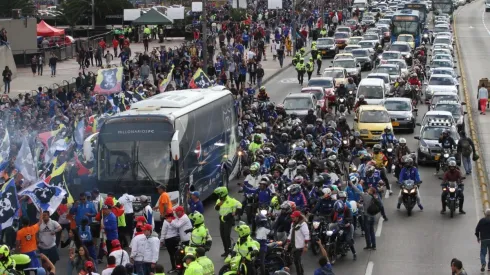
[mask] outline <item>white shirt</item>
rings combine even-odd
[[[294,225],[294,223],[291,227],[290,234],[289,232],[288,240],[291,240],[292,233],[294,229],[298,226],[300,226],[300,229],[295,231],[295,247],[296,249],[300,249],[304,248],[306,240],[310,241],[310,233],[306,222],[303,221],[300,225]]]
[[[179,236],[179,232],[178,229],[172,226],[169,225],[171,224],[166,221],[168,220],[165,220],[162,226],[162,228],[160,238],[161,242],[164,242],[165,239],[167,239]],[[171,222],[175,222],[175,219],[174,221]]]
[[[103,270],[101,274],[102,275],[111,275],[113,270],[115,269],[113,268],[107,268]]]
[[[130,214],[134,213],[133,206],[133,202],[135,201],[135,197],[126,193],[124,193],[118,200],[119,203],[124,206],[124,211],[126,214]]]
[[[190,220],[186,214],[185,214],[181,217],[176,219],[170,223],[170,226],[175,228],[178,229],[179,234],[181,242],[185,242],[190,240],[191,232],[187,233],[185,233],[186,230],[191,229],[192,229],[192,224]]]
[[[55,246],[56,244],[56,234],[51,234],[57,232],[61,230],[61,227],[59,223],[55,221],[50,219],[47,224],[43,222],[40,224],[39,233],[39,240],[38,247],[42,249],[49,249]]]
[[[146,237],[144,234],[135,237],[134,240],[136,240],[131,252],[131,257],[136,261],[140,261],[148,263],[155,263],[158,261],[159,255],[160,246],[160,242],[157,237],[153,236]]]
[[[124,266],[128,263],[130,263],[129,254],[124,250],[120,249],[120,250],[113,251],[108,255],[110,256],[114,256],[116,259],[116,265],[120,265]]]
[[[143,255],[139,255],[137,251],[137,245],[141,239],[145,238],[147,237],[143,234],[139,234],[141,235],[136,235],[131,241],[130,245],[131,251],[131,255],[130,257],[136,261],[142,261],[143,257]]]
[[[253,59],[254,58],[256,54],[252,51],[250,51],[247,53],[248,59]]]

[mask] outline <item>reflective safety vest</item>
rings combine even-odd
[[[201,275],[204,273],[203,269],[201,265],[195,261],[194,261],[190,263],[186,268],[184,275]]]
[[[316,51],[317,49],[316,45],[312,45],[311,49],[312,51]]]
[[[117,216],[118,227],[126,227],[125,215],[124,214],[122,215],[118,217]],[[118,200],[115,198],[113,198],[114,204],[115,205],[119,204],[118,203]]]
[[[313,72],[314,70],[314,63],[311,61],[307,63],[307,71],[309,72]]]
[[[224,221],[224,217],[231,213],[234,213],[236,210],[241,208],[242,206],[240,202],[235,199],[228,196],[227,196],[224,202],[220,207],[219,210],[220,219],[223,223]],[[220,202],[219,198],[216,203],[216,205]]]
[[[212,261],[206,256],[203,256],[196,259],[197,263],[198,263],[202,266],[203,270],[203,275],[213,275],[214,273],[214,265]]]
[[[303,71],[305,70],[305,66],[304,62],[302,65],[302,63],[298,63],[296,66],[296,70],[299,71]]]
[[[326,30],[322,29],[320,32],[321,36],[326,36],[327,32]]]
[[[322,61],[322,55],[319,53],[318,52],[316,59],[320,61]]]
[[[144,34],[149,34],[147,35],[151,34],[151,30],[149,28],[145,28],[144,30]]]
[[[242,243],[236,243],[234,249],[239,255],[249,261],[252,261],[252,257],[251,252],[249,249],[250,248],[254,251],[259,251],[260,245],[257,241],[253,240],[249,235],[246,242]]]
[[[203,224],[196,226],[193,230],[191,234],[190,243],[191,246],[201,246],[207,244],[205,243],[212,240],[211,234],[210,236],[209,231]]]

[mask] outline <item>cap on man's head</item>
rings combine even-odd
[[[102,207],[102,209],[110,209],[111,207],[106,204],[105,203]]]
[[[146,218],[143,216],[139,216],[135,219],[136,221],[137,222],[146,222]]]
[[[160,186],[159,184],[157,188],[159,189],[166,190],[166,185],[162,184],[160,184]]]
[[[121,245],[119,240],[117,239],[115,239],[111,241],[112,248],[113,247],[120,247]]]
[[[300,216],[302,215],[301,212],[296,210],[297,211],[295,211],[291,214],[291,218],[301,217]]]
[[[86,261],[85,263],[85,267],[88,268],[93,268],[94,266],[93,262],[91,261]]]
[[[192,195],[198,198],[200,197],[200,193],[198,191],[194,191],[190,193]]]
[[[143,228],[143,230],[148,231],[152,231],[152,225],[148,224],[146,224]]]

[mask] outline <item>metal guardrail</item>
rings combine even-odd
[[[28,67],[31,65],[31,61],[34,56],[43,55],[46,65],[52,53],[61,61],[77,57],[76,56],[75,46],[71,45],[61,47],[57,47],[33,49],[19,50],[12,50],[13,57],[17,67]]]

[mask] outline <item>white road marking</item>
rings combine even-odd
[[[381,235],[383,224],[384,220],[383,217],[380,217],[378,221],[378,223],[375,236],[378,237],[382,236]]]
[[[288,84],[294,83],[298,83],[298,79],[296,78],[285,78],[287,79],[283,79],[278,82]]]
[[[370,263],[369,261],[366,269],[365,274],[366,275],[372,275],[373,272],[374,262],[370,261]]]
[[[483,25],[485,28],[488,34],[490,35],[490,31],[488,27],[486,26],[485,21],[485,10],[483,10],[482,15],[482,21]]]

